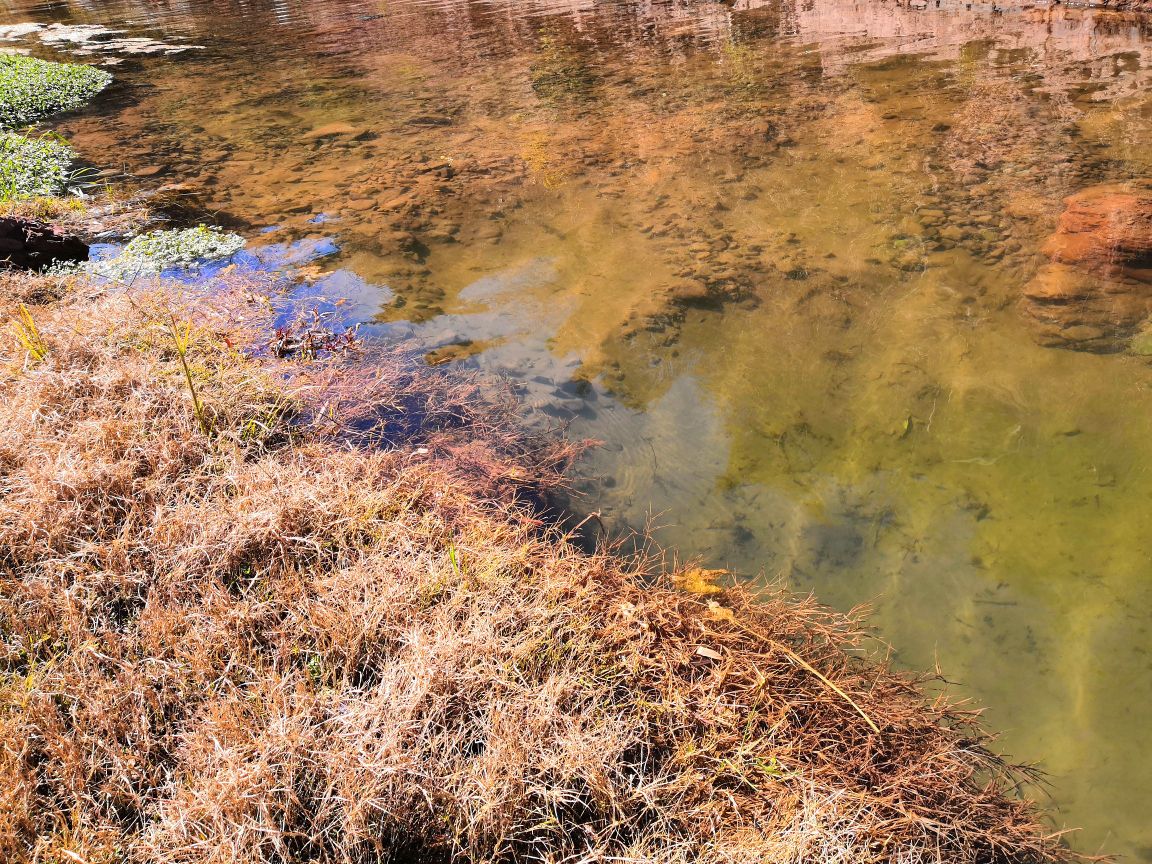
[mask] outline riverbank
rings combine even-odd
[[[0,847],[9,861],[284,861],[636,859],[658,861],[1048,861],[1067,857],[1013,790],[1021,775],[988,753],[974,715],[926,697],[912,680],[858,654],[859,624],[802,598],[704,587],[704,596],[672,588],[678,579],[610,556],[583,554],[518,500],[557,480],[568,451],[509,433],[511,420],[474,388],[385,354],[363,362],[280,360],[266,350],[270,314],[256,284],[230,284],[193,300],[160,285],[121,292],[75,280],[66,290],[31,290],[43,277],[0,276],[5,328],[0,340],[3,458],[0,540],[4,560]],[[62,296],[57,302],[20,306],[30,298]]]
[[[537,506],[576,453],[570,445],[522,432],[512,408],[485,383],[427,368],[407,355],[287,323],[276,278],[231,267],[195,286],[151,276],[125,283],[87,274],[0,273],[0,594],[0,852],[14,862],[279,862],[644,860],[658,862],[1048,862],[1072,858],[1018,790],[1030,775],[992,755],[976,714],[927,694],[921,683],[864,652],[861,623],[779,590],[720,589],[716,573],[581,551]],[[90,236],[137,211],[39,200],[10,205]],[[211,248],[230,248],[231,238],[195,228]]]

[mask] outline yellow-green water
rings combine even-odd
[[[1080,849],[1152,860],[1152,365],[1133,353],[1095,354],[1047,346],[1018,303],[1067,195],[1094,184],[1152,176],[1152,15],[936,2],[921,10],[883,0],[737,3],[456,2],[44,3],[8,0],[0,7],[8,21],[104,23],[206,46],[174,57],[133,57],[114,67],[119,82],[92,111],[61,124],[92,164],[142,176],[263,243],[331,236],[344,250],[321,269],[340,272],[358,313],[382,339],[412,338],[436,356],[509,376],[532,414],[571,422],[570,433],[605,442],[585,463],[577,505],[615,532],[655,523],[660,541],[752,580],[781,579],[838,607],[871,604],[879,633],[905,665],[939,668],[958,694],[985,706],[1003,750],[1048,771],[1056,824],[1083,827],[1070,841]]]

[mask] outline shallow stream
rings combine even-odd
[[[998,748],[1048,771],[1056,824],[1083,827],[1070,840],[1078,849],[1152,861],[1152,365],[1140,350],[1089,351],[1055,340],[1021,309],[1021,289],[1034,277],[1066,196],[1088,186],[1152,176],[1152,15],[932,0],[737,0],[733,3],[584,0],[196,0],[56,2],[1,1],[0,21],[109,25],[184,51],[41,31],[8,44],[43,55],[109,62],[118,82],[91,109],[59,126],[91,164],[171,194],[262,244],[296,244],[320,283],[381,338],[417,338],[430,359],[508,375],[533,414],[570,423],[570,434],[604,442],[585,462],[576,505],[613,533],[652,524],[661,543],[750,580],[780,580],[845,609],[865,602],[900,664],[938,669],[1004,733]]]

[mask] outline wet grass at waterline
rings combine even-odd
[[[0,216],[16,218],[49,224],[63,234],[88,238],[129,238],[162,221],[164,198],[154,195],[144,195],[129,188],[104,185],[88,191],[85,196],[39,196],[21,199],[0,200]]]
[[[519,502],[561,478],[572,449],[519,434],[508,409],[477,385],[385,354],[371,360],[285,361],[267,349],[273,314],[262,285],[232,283],[194,301],[158,284],[112,293],[72,278],[0,275],[0,397],[8,407],[0,419],[0,635],[0,849],[8,861],[237,862],[634,859],[656,861],[1055,861],[1069,858],[1014,792],[1023,775],[989,753],[974,715],[924,695],[914,681],[860,655],[859,622],[780,592],[678,592],[649,566],[581,552]]]
[[[0,128],[17,129],[26,126],[52,114],[75,109],[84,105],[111,83],[113,77],[105,71],[89,65],[58,63],[16,54],[0,54]]]

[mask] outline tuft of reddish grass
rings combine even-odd
[[[9,328],[0,331],[0,712],[0,857],[9,862],[219,864],[416,861],[858,862],[1054,862],[1071,858],[1015,789],[1024,775],[990,754],[976,718],[856,650],[864,637],[859,622],[778,590],[688,594],[646,563],[582,552],[523,503],[538,486],[558,482],[572,450],[518,433],[508,410],[477,384],[420,368],[398,354],[306,362],[279,359],[265,349],[271,313],[257,291],[230,290],[191,300],[156,287],[82,295],[29,309],[47,351],[34,363]],[[189,336],[185,360],[212,434],[198,422],[169,322],[174,319]],[[29,298],[20,282],[0,284],[4,310]]]

